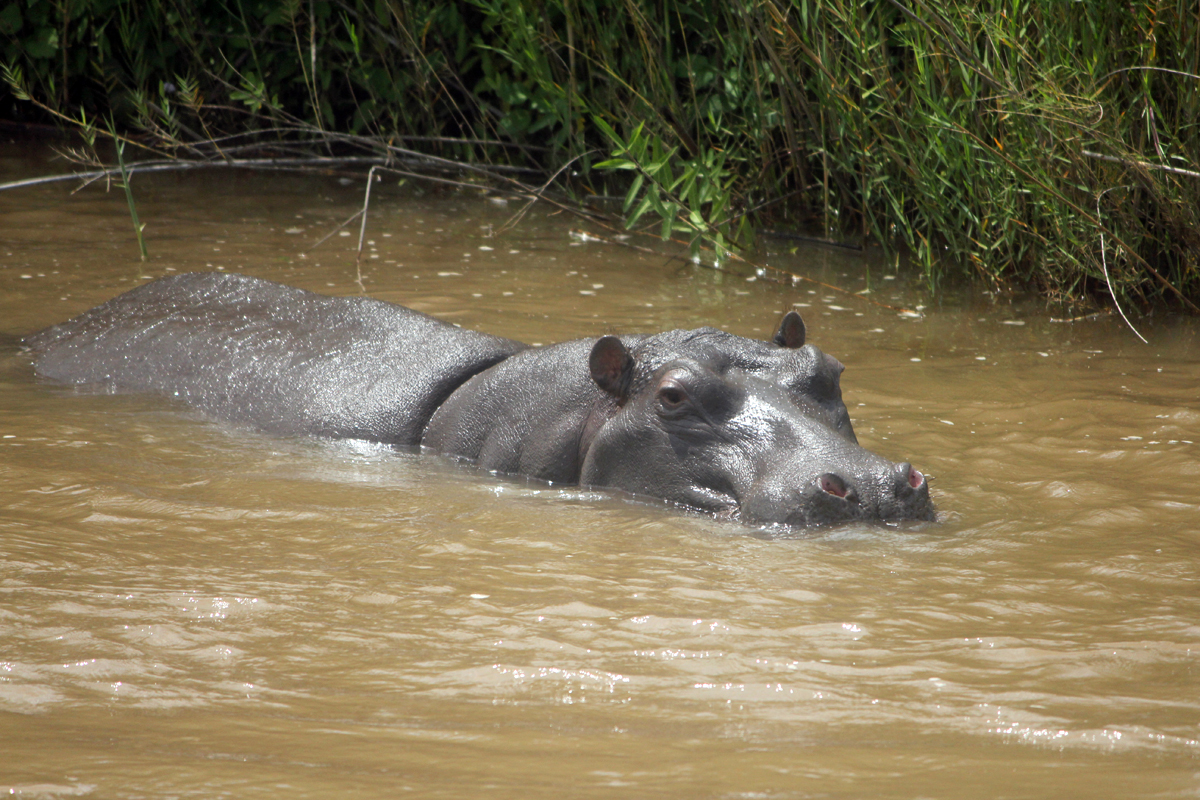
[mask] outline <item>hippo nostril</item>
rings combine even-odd
[[[844,479],[837,475],[832,473],[825,473],[818,477],[818,483],[822,491],[834,496],[845,499],[849,502],[857,502],[858,497],[855,491],[848,485]]]
[[[920,489],[925,483],[925,477],[921,472],[913,467],[910,463],[905,462],[896,465],[895,473],[897,491],[904,493]]]
[[[923,484],[925,479],[922,473],[911,466],[908,473],[908,485],[914,489],[918,489]]]
[[[847,492],[847,488],[843,479],[831,473],[824,473],[819,478],[819,484],[822,490],[829,494],[839,497],[844,497]]]

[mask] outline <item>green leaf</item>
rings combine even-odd
[[[626,228],[631,229],[636,226],[638,221],[647,211],[651,209],[652,205],[649,195],[646,195],[642,200],[635,210],[627,215]]]
[[[669,216],[664,215],[661,237],[664,240],[669,239],[675,227],[675,219],[673,214]]]
[[[9,2],[0,13],[0,33],[9,36],[13,36],[20,30],[22,23],[22,19],[20,11],[20,4],[17,2]]]
[[[618,145],[623,147],[623,143],[609,124],[599,116],[593,116],[593,122],[610,141]]]
[[[4,81],[9,85],[14,95],[17,99],[27,101],[31,99],[25,86],[25,81],[23,71],[19,65],[15,64],[3,64],[0,69],[2,69]]]
[[[616,158],[599,162],[593,166],[598,169],[607,169],[611,170],[618,169],[636,169],[636,164],[626,159]]]
[[[641,190],[644,184],[645,178],[644,174],[638,174],[633,181],[631,187],[626,196],[623,206],[623,211],[627,214],[629,209],[633,204]]]
[[[58,34],[56,30],[49,28],[42,28],[34,37],[25,43],[25,50],[32,58],[52,58],[57,54],[59,43]]]

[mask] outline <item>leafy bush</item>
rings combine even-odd
[[[567,0],[156,0],[21,0],[0,7],[0,42],[14,97],[28,96],[74,121],[105,115],[185,152],[232,133],[317,141],[321,132],[364,134],[462,161],[523,164],[551,171],[573,164],[576,190],[602,192],[609,182],[626,196],[625,213],[633,226],[656,214],[654,229],[723,251],[749,241],[749,219],[816,228],[826,236],[860,238],[908,254],[935,287],[945,276],[968,273],[992,284],[1032,284],[1059,298],[1102,295],[1148,303],[1163,299],[1190,306],[1200,295],[1200,21],[1192,1],[1142,4],[1048,0],[752,0],[644,3]],[[0,109],[14,114],[28,105],[10,98]]]

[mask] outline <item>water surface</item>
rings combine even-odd
[[[816,281],[775,283],[572,236],[581,223],[541,207],[498,235],[517,207],[476,192],[422,193],[390,184],[375,188],[359,289],[354,259],[357,231],[311,248],[361,205],[362,181],[214,172],[134,180],[152,260],[139,263],[122,193],[57,185],[0,194],[0,789],[30,797],[390,797],[406,792],[429,797],[1195,797],[1200,791],[1200,342],[1195,321],[1165,317],[1138,322],[1151,343],[1143,346],[1114,316],[1060,324],[1042,307],[1001,298],[927,297],[916,279],[860,254],[770,242],[763,261]],[[37,383],[16,341],[153,277],[203,268],[236,271],[332,294],[368,293],[477,329],[530,342],[708,325],[766,338],[786,307],[800,307],[812,341],[847,364],[843,390],[862,444],[927,472],[943,519],[936,526],[853,526],[779,536],[613,495],[492,476],[439,459],[357,443],[273,438],[210,420],[158,398],[86,394]],[[56,170],[44,150],[0,147],[0,181]]]

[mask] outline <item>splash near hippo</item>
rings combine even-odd
[[[155,280],[26,339],[39,377],[63,383],[167,395],[213,416],[275,434],[361,439],[425,449],[476,463],[486,470],[645,496],[750,524],[825,525],[850,520],[933,520],[934,511],[925,477],[909,464],[889,461],[859,446],[840,393],[841,363],[808,343],[800,314],[789,312],[770,341],[749,340],[713,328],[577,340],[541,347],[463,329],[402,306],[372,299],[329,297],[259,279],[223,273],[192,273]]]

